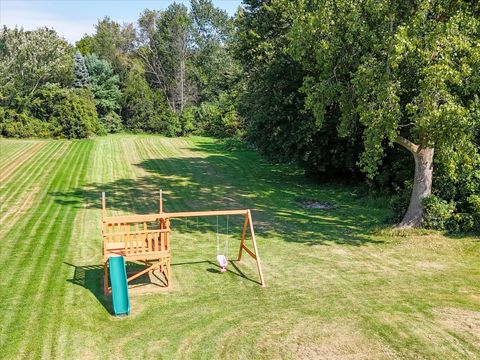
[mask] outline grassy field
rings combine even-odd
[[[308,359],[413,359],[480,358],[480,240],[472,237],[454,238],[431,232],[404,232],[382,229],[385,218],[390,215],[384,200],[361,197],[353,188],[318,185],[307,182],[298,172],[286,166],[269,165],[253,152],[225,150],[223,146],[208,138],[169,139],[151,136],[112,136],[93,140],[71,141],[0,140],[1,221],[0,234],[0,356],[5,359],[28,358],[96,359],[100,358],[205,359],[303,358]],[[258,287],[255,263],[247,257],[229,266],[230,272],[221,275],[216,271],[214,219],[174,220],[172,237],[173,289],[169,293],[156,291],[153,285],[137,286],[131,293],[132,314],[124,319],[111,316],[109,300],[102,296],[100,193],[106,190],[109,214],[146,213],[157,209],[159,187],[165,190],[165,209],[169,211],[244,208],[252,208],[267,288]],[[230,258],[236,258],[242,219],[230,218]],[[298,198],[314,199],[336,205],[330,210],[303,209]],[[219,220],[223,232],[225,219]]]

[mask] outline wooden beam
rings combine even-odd
[[[243,229],[242,233],[240,246],[237,261],[240,261],[242,257],[243,246],[244,244],[246,234],[248,223],[248,216],[249,215],[245,214],[245,220]]]
[[[257,264],[257,268],[259,275],[260,279],[260,283],[262,287],[265,287],[265,283],[261,266],[260,258],[258,252],[255,235],[254,231],[253,222],[250,210],[247,210],[247,211],[252,239],[254,250],[255,255],[256,255],[255,259]]]
[[[242,248],[253,258],[256,260],[257,260],[257,258],[256,254],[249,249],[246,245],[242,244]]]
[[[183,212],[164,213],[160,215],[163,216],[167,218],[173,218],[196,217],[211,216],[234,215],[244,215],[246,214],[248,210],[246,209],[244,210],[227,210],[205,211]]]
[[[105,217],[103,221],[108,224],[113,223],[138,222],[151,221],[159,221],[160,219],[173,218],[196,217],[214,216],[231,215],[246,215],[249,209],[244,209],[242,210],[228,210],[206,211],[182,212],[176,212],[157,214],[131,215]]]

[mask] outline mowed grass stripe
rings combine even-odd
[[[29,341],[26,354],[33,354],[36,356],[42,354],[47,355],[41,357],[49,359],[56,358],[57,354],[54,351],[59,335],[58,331],[60,326],[61,320],[64,314],[64,306],[68,275],[68,265],[64,264],[65,259],[71,245],[75,247],[75,235],[73,231],[75,218],[78,212],[76,206],[67,205],[67,210],[61,216],[62,227],[56,232],[59,236],[50,253],[48,264],[44,265],[44,274],[37,291],[42,295],[38,301],[41,305],[39,311],[35,312],[33,317],[30,318],[29,334],[34,338],[34,333],[42,333],[51,334],[50,339],[36,339],[36,341]],[[79,159],[75,162],[75,169],[72,173],[69,180],[67,191],[77,189],[83,185],[92,143],[88,142],[75,145],[82,148]],[[52,301],[50,294],[57,294]]]
[[[68,142],[52,142],[46,146],[28,163],[23,167],[19,169],[19,173],[17,177],[8,179],[4,184],[2,184],[3,201],[7,203],[18,196],[20,192],[27,190],[29,186],[33,186],[38,184],[38,179],[42,179],[45,175],[49,174],[49,170],[57,165],[53,158],[55,154],[59,154],[63,155],[63,153],[68,147]]]
[[[47,252],[47,254],[38,255],[38,257],[32,257],[38,261],[34,261],[31,265],[32,269],[41,269],[45,267],[40,265],[42,260],[49,260],[48,251],[49,245],[48,241],[44,246],[42,239],[38,239],[40,242],[41,246],[39,250],[41,252]],[[37,273],[29,274],[24,274],[30,281],[27,282],[27,286],[22,296],[28,298],[37,294],[38,294],[38,290],[32,289],[31,284],[35,284],[39,282]],[[41,232],[46,234],[45,238],[56,238],[58,242],[59,237],[54,236],[57,234],[58,226],[54,226],[57,228],[51,228],[51,223],[46,224],[47,229],[46,229]],[[56,212],[53,215],[50,210],[49,213],[53,219],[59,218],[57,217],[62,214],[60,206],[57,206]],[[23,321],[16,321],[22,323],[26,321],[24,317]],[[59,222],[59,226],[63,224],[63,222]],[[38,274],[42,275],[43,271]],[[60,241],[62,241],[60,233]]]
[[[44,146],[45,146],[46,142],[40,142],[31,147],[23,152],[4,167],[0,169],[0,182],[2,182],[10,176],[12,176],[18,168],[19,168],[27,161],[32,157]]]
[[[23,299],[31,297],[35,292],[35,285],[42,273],[37,271],[43,268],[38,265],[49,260],[47,255],[52,245],[56,241],[49,241],[51,238],[59,240],[58,229],[62,222],[58,219],[64,209],[60,205],[55,203],[55,199],[51,196],[40,203],[38,214],[42,214],[37,218],[32,218],[25,226],[25,231],[22,231],[28,241],[19,242],[20,244],[11,255],[8,263],[2,267],[2,272],[11,275],[1,277],[6,280],[4,289],[15,289],[15,296],[9,299],[4,292],[1,298],[7,298],[12,304],[9,312],[3,312],[1,322],[5,326],[3,330],[9,329],[9,323],[18,328],[18,324],[24,324],[28,312],[24,311],[13,316],[12,311]],[[57,167],[52,175],[52,180],[50,184],[45,186],[51,191],[56,191],[63,190],[62,187],[64,180],[62,176],[67,168],[69,176],[75,176],[74,168],[79,155],[81,148],[77,146],[66,156],[59,162]],[[20,328],[15,330],[10,329],[6,332],[14,336],[24,330]],[[14,269],[26,269],[28,270],[16,273]],[[6,316],[11,316],[11,321],[5,321]],[[2,341],[5,337],[3,331],[2,333]],[[19,315],[24,321],[17,319]]]
[[[12,141],[0,139],[0,173],[2,168],[10,163],[18,156],[19,156],[37,143],[36,141],[28,141],[22,140]]]
[[[20,215],[30,207],[35,207],[35,201],[45,192],[45,188],[42,188],[43,183],[49,179],[51,169],[57,165],[55,161],[51,161],[52,154],[63,155],[69,145],[65,143],[52,143],[45,147],[38,156],[34,157],[18,177],[18,181],[12,182],[2,190],[2,208],[0,221],[5,224],[0,231],[0,236],[5,234],[20,220],[24,221],[35,213],[31,212],[26,215]]]
[[[91,318],[97,318],[100,312],[105,318],[111,315],[104,313],[104,309],[95,306],[98,302],[87,289],[68,281],[74,278],[77,270],[72,266],[63,265],[61,273],[64,283],[65,297],[62,303],[66,314],[59,317],[56,322],[51,322],[53,328],[51,346],[47,341],[42,348],[42,358],[59,358],[63,359],[84,358],[78,354],[89,353],[94,354],[101,341],[99,337],[87,335],[79,337],[77,326],[81,326],[85,323],[91,323]],[[92,199],[89,193],[91,184],[98,184],[102,178],[110,178],[103,174],[105,170],[103,153],[111,153],[111,141],[107,142],[102,138],[97,138],[93,145],[88,163],[82,176],[85,186],[80,186],[82,190],[81,207],[76,214],[74,222],[72,238],[68,251],[65,256],[67,262],[75,266],[94,265],[101,265],[101,224],[100,220],[101,214],[100,209],[93,205],[99,203],[98,199]],[[95,330],[101,332],[101,326]],[[101,288],[102,284],[100,282],[97,287]]]
[[[7,202],[10,199],[17,196],[17,189],[25,190],[26,187],[33,185],[31,182],[35,180],[35,177],[40,175],[37,170],[39,169],[43,169],[48,162],[61,145],[61,142],[51,142],[41,149],[32,160],[19,169],[19,173],[15,178],[11,178],[1,183],[2,194],[1,194],[3,201]],[[49,162],[53,164],[54,160]]]
[[[24,255],[31,255],[34,249],[38,248],[39,243],[39,239],[48,237],[46,233],[52,220],[51,208],[55,205],[54,199],[47,193],[54,189],[58,189],[58,187],[51,187],[61,182],[61,175],[64,170],[63,167],[68,161],[73,161],[71,156],[76,153],[70,152],[58,163],[50,177],[45,178],[50,180],[42,185],[43,190],[41,194],[41,201],[39,201],[38,211],[24,221],[21,226],[12,230],[5,238],[9,239],[9,242],[15,245],[11,253],[4,253],[5,257],[1,260],[9,260],[2,267],[2,271],[9,272],[10,269],[19,268],[19,265],[12,260],[19,262],[24,261],[32,261],[26,259]],[[14,275],[10,273],[13,278],[3,278],[8,285],[8,281],[14,281]],[[18,241],[19,234],[24,236],[28,241]],[[31,238],[36,234],[40,234],[40,238]],[[58,206],[56,212],[61,208]]]

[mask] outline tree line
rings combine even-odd
[[[107,18],[99,21],[93,35],[85,35],[73,48],[51,30],[3,29],[0,36],[0,129],[3,136],[34,136],[75,138],[122,131],[147,132],[175,136],[198,134],[220,137],[235,137],[249,144],[272,161],[297,163],[318,180],[350,179],[367,184],[371,190],[390,193],[396,221],[402,227],[424,226],[455,231],[480,231],[480,4],[466,0],[353,1],[349,0],[245,0],[233,18],[207,0],[192,0],[190,8],[174,3],[163,11],[145,10],[135,24],[119,24]]]
[[[120,25],[107,17],[97,23],[94,35],[86,35],[72,47],[53,30],[42,28],[32,31],[3,28],[0,34],[0,130],[3,136],[18,137],[30,136],[80,138],[122,131],[148,132],[174,136],[193,133],[217,136],[236,136],[240,128],[232,89],[240,74],[238,64],[233,58],[228,46],[233,30],[233,20],[226,12],[214,7],[210,0],[192,0],[189,11],[185,5],[174,3],[163,11],[145,10],[135,25],[130,23]]]

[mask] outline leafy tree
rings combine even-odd
[[[75,66],[74,70],[75,74],[75,78],[73,84],[73,86],[77,88],[81,88],[88,87],[90,84],[90,77],[87,69],[85,63],[84,59],[80,52],[76,51],[78,52],[75,55]]]
[[[129,73],[122,96],[122,116],[125,127],[134,131],[143,131],[155,133],[160,133],[169,136],[174,136],[180,133],[180,125],[178,117],[173,114],[166,103],[161,92],[152,90],[147,82],[141,72],[136,71]]]
[[[335,173],[341,174],[354,172],[359,146],[359,134],[357,129],[353,129],[351,137],[344,139],[339,138],[336,133],[338,118],[338,106],[332,106],[327,109],[325,127],[320,126],[310,111],[305,111],[305,95],[301,90],[304,78],[309,75],[304,66],[290,55],[288,51],[290,44],[289,32],[298,8],[299,1],[277,1],[269,3],[257,0],[244,1],[246,7],[238,13],[236,21],[237,31],[235,35],[235,54],[243,66],[243,80],[238,107],[241,115],[245,118],[248,140],[270,159],[276,161],[297,161],[303,166],[308,174],[324,174],[331,177]]]
[[[191,19],[185,6],[174,2],[164,11],[153,11],[147,10],[143,12],[139,20],[140,33],[139,38],[141,45],[137,52],[144,63],[149,82],[162,91],[172,112],[181,114],[188,101],[194,98],[194,87],[188,82],[187,67],[191,29]]]
[[[21,28],[9,29],[5,27],[0,31],[0,74],[0,87],[3,93],[27,95],[33,95],[38,88],[47,83],[57,83],[65,86],[71,84],[72,79],[73,59],[72,50],[66,41],[58,36],[54,30],[42,28],[32,31],[25,31]]]
[[[227,45],[233,34],[234,25],[232,20],[224,10],[219,9],[214,6],[211,0],[191,0],[192,36],[193,47],[192,62],[192,76],[195,82],[198,92],[198,102],[213,101],[222,93],[226,91],[230,91],[237,81],[240,76],[240,67],[233,57]]]
[[[406,227],[419,226],[423,218],[422,200],[431,194],[434,156],[448,167],[451,179],[458,177],[455,164],[462,163],[464,169],[472,169],[476,157],[472,131],[478,124],[480,82],[478,68],[480,63],[478,10],[473,3],[465,1],[452,2],[448,0],[399,2],[388,1],[366,2],[321,0],[305,3],[292,32],[292,54],[312,74],[304,79],[303,88],[307,96],[306,105],[315,115],[316,121],[321,124],[328,109],[338,103],[341,113],[339,131],[344,136],[348,136],[350,128],[359,122],[364,128],[363,135],[364,150],[359,163],[370,178],[375,176],[386,147],[396,143],[410,152],[415,160],[415,173],[409,207],[399,226]]]
[[[90,37],[86,36],[83,38],[88,47],[90,54],[95,54],[101,59],[107,60],[112,66],[115,72],[123,83],[125,80],[131,67],[129,55],[133,52],[136,39],[135,29],[132,23],[128,23],[121,25],[107,17],[103,19],[98,21],[95,34]]]
[[[92,36],[85,34],[80,40],[75,43],[75,46],[81,54],[82,55],[84,56],[92,53]]]
[[[90,78],[91,88],[99,115],[104,116],[108,113],[119,109],[120,94],[119,85],[119,79],[118,75],[115,75],[112,67],[109,62],[98,58],[96,54],[85,55],[85,62]]]

